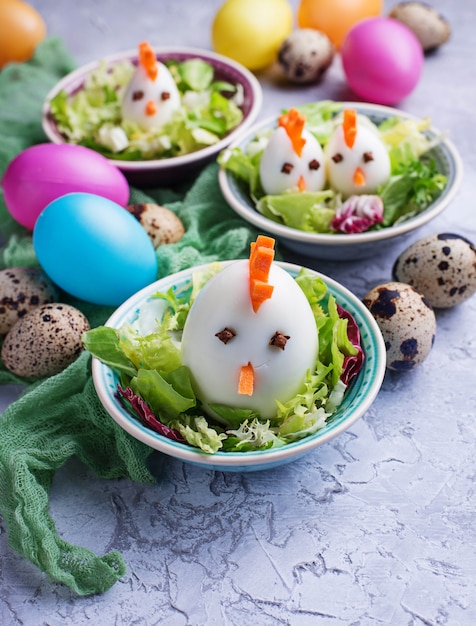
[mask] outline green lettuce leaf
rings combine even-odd
[[[133,363],[138,370],[142,368],[154,369],[158,371],[171,371],[177,368],[181,365],[180,347],[174,340],[167,323],[168,318],[158,326],[157,331],[143,336],[139,335],[132,325],[125,324],[118,330],[119,340],[119,346],[128,359]]]
[[[335,214],[335,209],[331,206],[334,195],[334,191],[328,190],[320,192],[290,192],[279,195],[268,195],[261,198],[257,203],[256,208],[260,213],[274,221],[279,221],[289,227],[308,232],[331,233],[330,224]]]
[[[227,438],[224,447],[226,451],[245,452],[249,451],[264,450],[274,447],[281,447],[286,443],[274,433],[270,427],[270,421],[262,422],[257,418],[244,420],[236,429],[227,430]]]
[[[378,226],[383,227],[392,225],[414,216],[426,209],[431,203],[443,190],[446,184],[447,178],[439,173],[433,160],[414,160],[407,163],[401,163],[395,172],[379,192],[384,204],[384,221]]]
[[[204,453],[213,454],[222,448],[224,439],[226,439],[226,434],[219,432],[210,426],[206,418],[202,416],[188,416],[184,415],[180,421],[173,421],[170,426],[177,430],[191,446],[201,449]]]
[[[130,386],[134,393],[141,397],[155,414],[166,424],[188,410],[196,405],[196,398],[191,386],[188,368],[181,366],[174,372],[168,374],[151,369],[140,368],[136,376],[131,379]]]
[[[137,368],[124,352],[120,345],[119,334],[117,330],[113,328],[104,326],[100,326],[90,330],[82,335],[82,342],[85,348],[95,357],[110,367],[129,376],[133,376],[137,373]]]

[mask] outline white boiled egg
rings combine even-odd
[[[354,121],[347,123],[347,128],[353,130],[353,134],[349,136],[345,129],[345,121],[336,127],[325,149],[327,175],[330,185],[345,196],[375,193],[380,185],[386,182],[390,176],[391,166],[388,151],[377,131],[359,121],[352,111],[344,111],[344,117]]]
[[[302,139],[306,141],[299,156],[295,151],[285,128],[280,126],[273,132],[263,153],[260,165],[260,176],[262,187],[266,194],[280,194],[290,190],[313,191],[319,191],[323,189],[325,182],[325,175],[324,154],[321,146],[314,136],[304,128],[302,132]]]
[[[155,54],[148,44],[144,43],[139,45],[139,63],[126,89],[122,103],[122,116],[123,120],[136,123],[145,130],[159,128],[168,123],[174,114],[181,106],[180,94],[173,78],[167,67],[156,59]]]
[[[276,415],[276,400],[284,402],[295,396],[301,390],[307,370],[314,371],[318,350],[318,332],[311,308],[302,290],[289,273],[274,263],[270,267],[268,282],[274,287],[271,297],[263,302],[255,314],[251,303],[249,281],[249,260],[239,260],[229,265],[209,280],[193,303],[187,318],[182,337],[182,361],[190,370],[195,391],[208,413],[215,415],[208,405],[216,403],[238,408],[246,408],[256,410],[264,420]],[[250,364],[254,373],[254,386],[252,395],[245,395],[237,392],[241,368]],[[275,340],[278,332],[281,339]]]

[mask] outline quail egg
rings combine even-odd
[[[399,282],[389,282],[375,287],[364,296],[363,302],[375,319],[381,331],[386,347],[386,364],[388,369],[399,371],[404,371],[412,369],[426,359],[432,348],[436,333],[436,319],[434,311],[423,295],[413,287],[407,284]]]
[[[450,38],[450,27],[447,21],[433,8],[426,3],[418,2],[402,2],[393,7],[388,16],[406,25],[416,36],[425,52],[433,50],[442,45]]]
[[[140,203],[128,205],[126,208],[141,224],[148,234],[153,244],[154,248],[158,248],[160,245],[178,242],[183,236],[185,231],[183,223],[180,219],[174,212],[167,208],[153,203]]]
[[[14,374],[21,377],[38,379],[56,374],[63,370],[77,358],[83,349],[81,338],[82,334],[90,329],[89,323],[85,316],[79,310],[72,306],[60,303],[51,303],[34,308],[16,322],[6,335],[2,348],[1,357],[6,368]]]
[[[4,336],[17,321],[33,308],[44,304],[54,302],[58,297],[58,290],[52,281],[39,269],[20,267],[11,267],[0,271],[0,336]]]
[[[473,295],[476,291],[476,248],[470,241],[460,235],[448,233],[430,235],[413,243],[400,254],[393,267],[393,279],[410,284],[423,294],[432,307],[439,308],[449,308],[459,304]]]
[[[322,77],[333,61],[335,50],[331,41],[322,31],[307,28],[295,30],[282,44],[278,52],[278,63],[286,77],[291,81],[297,83],[307,83],[316,82]]]

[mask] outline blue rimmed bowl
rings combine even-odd
[[[261,232],[269,234],[274,237],[290,250],[316,259],[344,261],[368,258],[388,249],[389,244],[398,238],[403,240],[412,233],[434,219],[447,208],[454,198],[460,187],[463,175],[463,165],[458,151],[452,141],[444,137],[428,154],[434,159],[437,170],[447,177],[447,183],[443,191],[427,208],[417,215],[407,220],[389,227],[353,234],[325,234],[302,231],[272,220],[259,213],[252,198],[241,181],[222,167],[219,172],[219,185],[226,201],[234,211]],[[367,115],[375,124],[380,124],[387,119],[393,117],[417,119],[406,112],[389,107],[375,104],[352,102],[342,102],[342,108],[353,108],[360,114]],[[245,152],[249,143],[257,134],[277,127],[278,116],[274,116],[255,124],[229,145],[230,149],[239,148]],[[432,139],[443,134],[434,127],[425,132]]]
[[[124,407],[117,394],[118,377],[112,369],[94,357],[92,364],[93,381],[98,395],[104,407],[118,425],[135,438],[152,448],[170,456],[203,468],[224,471],[244,472],[270,469],[297,459],[337,436],[353,425],[368,409],[376,398],[384,378],[386,363],[385,345],[380,331],[374,319],[360,300],[347,289],[335,281],[309,269],[311,273],[323,279],[339,305],[353,316],[359,327],[364,358],[363,366],[348,388],[342,403],[324,428],[303,439],[278,448],[261,451],[240,453],[222,452],[207,454],[188,445],[171,440],[145,426]],[[158,291],[165,292],[172,287],[182,288],[190,281],[192,274],[199,267],[185,270],[161,279],[138,292],[121,305],[107,321],[105,325],[116,328],[136,320],[142,307],[151,301],[152,295]],[[295,278],[302,267],[290,263],[276,262]],[[226,266],[234,261],[227,261],[221,265]]]

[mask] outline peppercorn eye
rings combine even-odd
[[[285,162],[282,167],[281,170],[282,173],[289,174],[291,173],[294,167],[293,164],[289,163],[290,162]]]
[[[363,161],[366,163],[370,162],[374,160],[373,154],[371,151],[367,151],[363,153]]]
[[[343,155],[340,153],[336,153],[331,157],[333,162],[335,163],[339,163],[343,161],[344,159]]]
[[[287,342],[290,338],[290,336],[286,335],[279,331],[276,331],[271,338],[268,345],[276,347],[282,350],[284,350]]]
[[[222,343],[227,344],[232,338],[236,336],[236,332],[228,327],[224,327],[221,331],[217,332],[215,335]]]
[[[320,167],[320,162],[316,159],[312,159],[308,164],[309,170],[313,171],[317,171]]]

